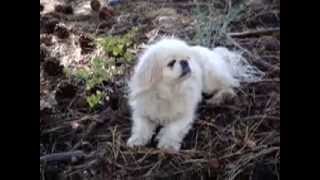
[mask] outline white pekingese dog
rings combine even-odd
[[[174,38],[164,38],[147,48],[140,58],[136,67],[132,78],[129,83],[129,104],[132,109],[132,121],[133,119],[132,133],[127,143],[130,147],[146,145],[152,137],[157,126],[161,125],[163,126],[156,138],[158,141],[158,148],[171,151],[179,151],[183,139],[190,129],[195,118],[196,107],[202,98],[202,93],[209,93],[217,92],[210,100],[214,103],[218,103],[227,95],[234,95],[234,88],[239,87],[241,81],[254,81],[258,80],[262,77],[263,73],[254,67],[249,65],[243,57],[238,53],[229,51],[228,49],[221,47],[217,47],[212,50],[199,46],[191,46],[181,40]]]

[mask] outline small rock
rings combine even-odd
[[[74,85],[67,81],[64,81],[58,85],[57,89],[55,93],[55,98],[57,102],[57,108],[62,109],[68,108],[68,105],[69,107],[71,101],[74,100],[76,101],[79,98],[75,98],[78,90],[77,86]]]
[[[91,0],[90,5],[92,10],[96,12],[98,12],[100,10],[101,6],[101,4],[99,0]]]
[[[55,34],[56,34],[58,38],[63,39],[64,39],[68,38],[70,34],[68,29],[63,25],[59,24],[60,25],[56,25],[55,28]]]
[[[74,97],[76,95],[77,89],[75,86],[67,82],[64,82],[60,84],[57,91],[56,92],[55,97],[57,101],[63,99],[70,99]]]
[[[55,11],[61,13],[63,10],[63,6],[61,5],[56,5],[54,8]]]
[[[79,39],[79,43],[81,48],[81,54],[86,54],[92,52],[95,47],[95,46],[93,38],[90,37],[83,34],[82,34]]]
[[[73,14],[73,9],[71,5],[56,5],[54,9],[56,10],[54,11],[65,14],[70,14],[68,15]]]
[[[45,44],[43,45],[49,46],[53,45],[52,35],[51,37],[51,35],[43,34],[41,35],[40,36],[40,44]]]
[[[63,74],[63,66],[61,66],[59,62],[56,58],[52,57],[51,58],[47,58],[44,63],[43,67],[45,72],[46,73],[50,76],[55,76]]]
[[[56,26],[59,22],[58,18],[55,17],[54,18],[52,14],[48,15],[42,16],[40,18],[40,33],[44,33],[51,34],[54,32],[55,25]]]

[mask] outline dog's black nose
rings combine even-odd
[[[181,60],[180,63],[182,67],[182,69],[188,68],[188,62],[185,60]]]
[[[188,64],[188,61],[186,60],[181,60],[180,63],[182,70],[182,72],[181,77],[186,75],[187,74],[191,72],[190,68]]]

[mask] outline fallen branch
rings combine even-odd
[[[227,34],[231,37],[240,37],[238,38],[242,37],[255,36],[269,34],[280,31],[280,28],[278,27],[276,28],[261,29],[259,30],[250,30],[242,32],[237,32],[229,33]]]
[[[280,120],[280,117],[276,116],[272,116],[262,115],[252,115],[254,116],[250,116],[246,117],[240,119],[244,120],[248,120],[263,119],[276,120]]]
[[[75,159],[82,158],[86,157],[86,154],[84,152],[80,151],[73,151],[69,152],[55,153],[54,153],[46,155],[40,157],[40,162],[44,162],[57,161],[71,161]]]
[[[280,79],[279,78],[276,78],[272,79],[265,79],[258,81],[254,82],[250,82],[250,84],[265,83],[280,83]]]

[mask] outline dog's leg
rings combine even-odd
[[[160,131],[157,137],[158,141],[159,140],[158,144],[158,148],[165,150],[176,152],[179,151],[180,147],[181,147],[181,143],[184,138],[189,131],[192,125],[193,117],[193,115],[189,115],[175,121],[173,121],[163,127]]]
[[[127,144],[129,147],[140,146],[146,145],[148,143],[152,136],[156,127],[156,126],[154,123],[147,119],[140,116],[135,115],[134,114],[133,119],[132,136],[128,139]]]
[[[208,103],[210,104],[219,105],[224,101],[228,99],[231,99],[236,96],[236,95],[233,89],[229,88],[227,89],[219,90],[213,97],[207,100]]]

